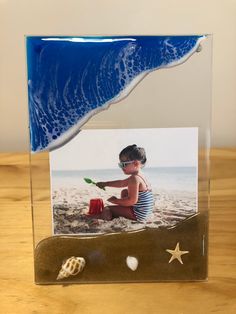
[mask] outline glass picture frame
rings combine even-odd
[[[32,207],[34,244],[35,282],[39,284],[47,284],[119,282],[178,281],[207,280],[209,186],[209,164],[211,109],[211,75],[212,35],[158,36],[133,36],[80,36],[76,37],[34,36],[26,37],[28,76],[28,89]],[[114,196],[119,200],[123,188],[105,187],[105,192],[96,181],[107,182],[126,179],[137,173],[123,173],[123,168],[119,169],[117,163],[125,162],[118,156],[122,149],[135,144],[145,150],[147,160],[144,169],[140,157],[135,157],[140,165],[145,180],[152,183],[155,203],[150,216],[141,221],[129,218],[113,215],[109,221],[100,215],[105,208],[112,212],[108,198]],[[95,214],[91,200],[101,199],[103,203]],[[138,194],[145,187],[141,180],[138,184]],[[83,180],[89,178],[92,182],[87,183]]]

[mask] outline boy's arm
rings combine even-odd
[[[127,187],[128,185],[129,179],[124,179],[126,180],[118,180],[112,181],[102,182],[98,182],[96,185],[101,188],[106,187],[118,187],[116,188]]]
[[[114,204],[122,206],[133,206],[136,202],[137,204],[138,198],[139,182],[137,178],[136,177],[132,177],[128,179],[129,183],[128,184],[128,195],[126,198],[120,199],[113,197],[109,198],[108,201]]]

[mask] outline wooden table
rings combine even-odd
[[[33,251],[29,181],[28,154],[0,154],[0,206],[1,213],[0,226],[0,250],[1,254],[0,271],[0,313],[6,314],[19,313],[46,313],[55,314],[86,313],[90,314],[123,313],[166,313],[170,314],[221,313],[230,314],[236,313],[236,211],[236,149],[213,149],[211,155],[212,164],[211,169],[211,201],[210,224],[209,268],[209,282],[191,283],[156,283],[134,284],[100,284],[60,286],[35,286],[33,275]]]

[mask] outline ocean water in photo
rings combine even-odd
[[[197,172],[195,167],[162,167],[158,168],[147,168],[143,169],[143,172],[148,181],[151,183],[153,189],[157,190],[176,191],[181,191],[196,192],[197,188]],[[84,186],[85,188],[89,185],[84,181],[84,177],[91,178],[94,182],[105,181],[119,180],[127,178],[120,169],[115,169],[91,170],[92,169],[80,171],[76,170],[72,171],[51,171],[51,184],[53,188],[75,188],[79,186]]]

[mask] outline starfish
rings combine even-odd
[[[169,261],[170,264],[174,259],[177,259],[182,265],[183,263],[183,262],[181,258],[181,255],[189,253],[189,251],[180,251],[179,246],[179,242],[178,242],[174,250],[167,249],[166,251],[171,254],[172,254],[171,259]]]

